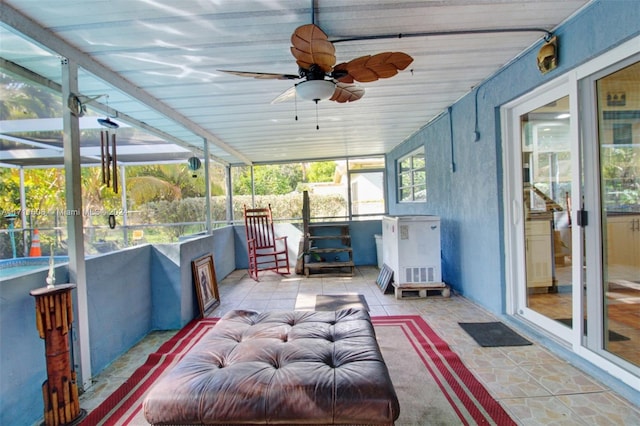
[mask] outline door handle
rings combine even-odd
[[[514,226],[519,224],[521,218],[520,213],[520,205],[518,201],[514,199],[513,201],[512,199],[512,207],[511,205],[512,211],[512,221]]]
[[[588,224],[588,212],[584,210],[581,209],[576,211],[577,218],[576,222],[579,227],[586,227]]]

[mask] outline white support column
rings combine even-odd
[[[255,201],[255,190],[254,171],[254,167],[252,164],[250,167],[251,187],[251,204],[250,208],[256,208]]]
[[[25,176],[24,167],[20,167],[19,171],[20,181],[20,197],[21,213],[20,211],[22,227],[23,249],[23,256],[27,257],[29,253],[28,245],[29,239],[26,230],[27,226],[26,201]]]
[[[77,63],[62,58],[62,92],[63,114],[63,141],[65,172],[65,184],[68,242],[69,268],[70,282],[77,284],[77,315],[80,371],[83,389],[89,388],[91,381],[91,366],[89,338],[87,288],[86,277],[83,226],[83,214],[81,176],[79,119],[73,114],[68,106],[68,99],[78,93]],[[74,364],[74,369],[78,372]]]
[[[208,141],[205,137],[203,140],[204,156],[204,165],[205,187],[205,192],[206,224],[206,230],[207,234],[211,234],[212,229],[211,216],[211,199],[210,176],[210,157],[209,152]]]
[[[123,239],[125,247],[129,247],[128,230],[128,212],[127,201],[126,178],[126,166],[121,164],[120,169],[120,189],[121,193],[122,213],[122,217]]]
[[[226,207],[226,218],[227,224],[231,224],[233,220],[233,197],[231,167],[230,165],[226,165],[225,169],[226,179],[226,189],[227,193],[226,200],[227,200]]]

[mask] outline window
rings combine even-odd
[[[386,212],[385,199],[385,175],[384,171],[385,161],[383,156],[378,157],[354,158],[348,159],[348,166],[350,189],[350,204],[351,218],[358,218],[366,220],[382,216]]]
[[[241,219],[244,205],[264,206],[270,203],[275,216],[280,219],[299,219],[302,211],[302,191],[308,191],[310,198],[311,218],[325,220],[351,220],[355,217],[366,220],[385,214],[385,156],[370,156],[372,157],[340,158],[316,161],[273,164],[259,164],[252,166],[232,166],[233,208],[234,220]]]
[[[426,201],[426,179],[425,156],[425,151],[423,147],[398,160],[397,166],[398,176],[397,182],[398,198],[400,202],[407,202]]]

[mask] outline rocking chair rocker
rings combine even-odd
[[[258,271],[274,270],[279,274],[290,274],[290,269],[287,242],[287,236],[279,237],[275,237],[271,208],[269,204],[267,208],[248,209],[246,205],[244,207],[244,216],[247,242],[248,260],[249,265],[248,270],[250,277],[258,281]]]

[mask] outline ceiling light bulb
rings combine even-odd
[[[333,81],[325,80],[308,80],[295,85],[297,95],[306,100],[311,100],[316,102],[321,100],[328,99],[335,93],[335,84]]]

